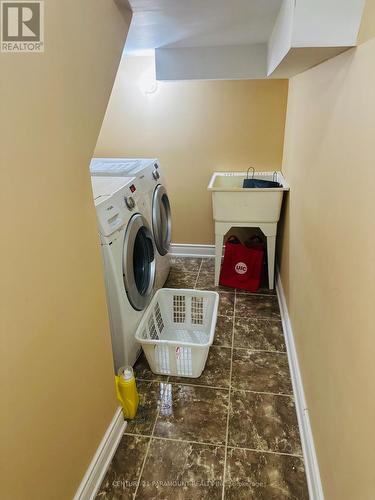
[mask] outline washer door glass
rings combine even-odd
[[[151,232],[145,220],[140,214],[136,214],[130,220],[125,234],[123,254],[123,276],[125,289],[130,303],[135,310],[143,310],[148,304],[151,299],[155,276],[155,269],[154,246]]]
[[[160,185],[155,188],[153,199],[152,214],[153,232],[157,249],[160,255],[165,255],[168,253],[171,240],[171,213],[169,199],[165,187]]]

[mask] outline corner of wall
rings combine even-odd
[[[359,45],[375,37],[375,0],[366,0],[361,23],[359,31],[357,40],[357,44]]]

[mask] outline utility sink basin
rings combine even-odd
[[[255,172],[254,178],[269,180],[275,180],[282,186],[277,188],[243,188],[243,181],[247,176],[246,172],[214,172],[208,186],[208,191],[212,191],[213,209],[213,217],[216,222],[256,222],[275,223],[279,220],[284,191],[289,191],[289,186],[280,171],[275,172]]]
[[[243,180],[248,177],[246,172],[214,172],[207,189],[212,192],[213,208],[213,216],[215,223],[215,286],[218,286],[224,237],[232,227],[259,227],[267,239],[267,253],[269,288],[274,289],[275,247],[276,243],[277,225],[280,215],[284,191],[288,191],[289,187],[281,172],[254,172],[254,178],[279,182],[280,187],[274,188],[243,188]]]

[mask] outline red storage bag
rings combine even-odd
[[[252,242],[250,246],[243,245],[236,237],[232,236],[227,241],[225,245],[224,261],[222,267],[220,277],[220,285],[235,288],[243,289],[254,292],[260,288],[263,265],[264,247],[258,238]]]

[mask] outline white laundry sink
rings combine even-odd
[[[277,188],[243,188],[243,182],[248,174],[244,172],[214,172],[207,189],[212,192],[213,208],[213,216],[215,223],[215,286],[218,286],[224,237],[232,227],[259,227],[267,239],[267,253],[269,288],[274,289],[274,270],[277,227],[280,215],[284,191],[288,191],[289,187],[281,172],[254,172],[254,178],[277,181],[281,186]]]
[[[274,172],[255,172],[254,178],[269,180],[275,180],[283,186],[279,188],[243,188],[243,181],[247,176],[246,172],[214,172],[207,189],[212,192],[213,208],[213,217],[215,221],[222,222],[278,222],[280,214],[283,197],[283,192],[289,190],[289,186],[280,171],[277,171],[274,176]]]

